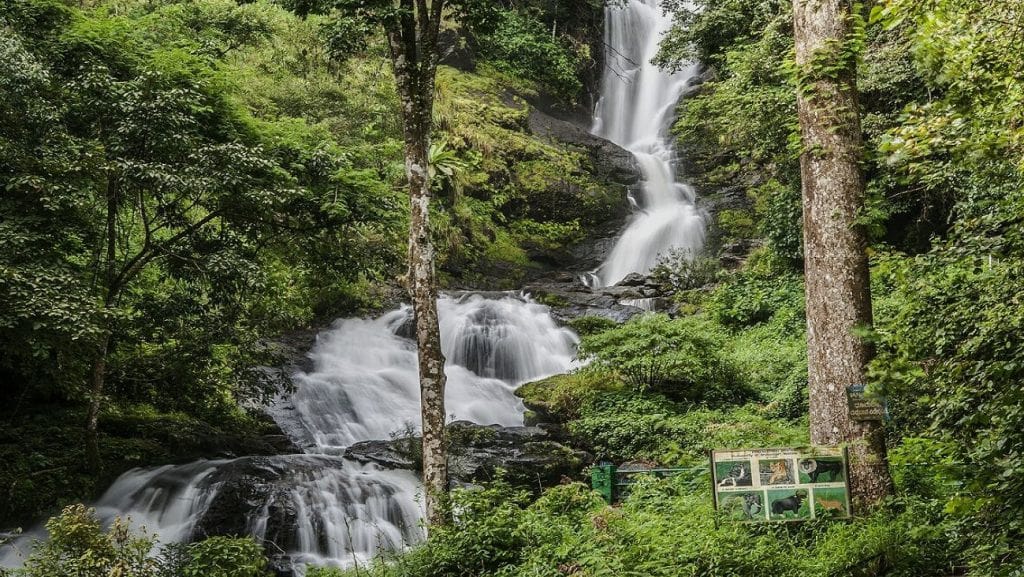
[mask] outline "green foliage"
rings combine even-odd
[[[604,317],[594,316],[584,316],[571,319],[568,324],[577,334],[584,336],[601,332],[615,327],[618,323],[613,320]]]
[[[686,408],[655,394],[643,397],[619,394],[603,394],[595,397],[579,409],[579,417],[568,424],[575,439],[600,457],[614,460],[647,459],[667,465],[704,462],[708,450],[715,448],[741,448],[753,446],[787,446],[807,444],[805,427],[766,417],[761,409],[753,405],[738,408],[716,410]]]
[[[554,94],[569,101],[574,100],[582,90],[581,71],[593,64],[588,46],[579,44],[570,36],[553,34],[551,29],[542,22],[540,11],[508,9],[497,10],[493,30],[476,38],[481,56],[501,71],[538,82]]]
[[[240,539],[224,537],[212,537],[189,546],[190,562],[183,568],[182,577],[266,577],[270,575],[262,547],[251,539]]]
[[[552,376],[544,379],[523,384],[516,391],[516,395],[523,399],[528,408],[537,411],[542,411],[548,419],[556,420],[573,419],[579,417],[580,408],[602,393],[624,389],[623,383],[612,375],[601,371],[582,370],[571,373]]]
[[[664,293],[671,294],[703,288],[712,284],[718,279],[721,272],[721,266],[718,260],[713,258],[693,255],[690,251],[671,249],[669,253],[660,257],[655,267],[651,270],[650,277]]]
[[[852,523],[813,522],[796,526],[759,526],[725,522],[717,523],[706,493],[706,479],[687,475],[666,479],[640,479],[621,507],[607,507],[595,493],[576,483],[548,489],[539,500],[526,506],[508,488],[499,485],[477,492],[457,492],[453,505],[461,512],[452,528],[435,531],[426,543],[399,557],[350,570],[314,569],[309,574],[318,577],[336,577],[352,575],[393,576],[472,575],[609,575],[698,576],[770,574],[791,577],[814,575],[846,575],[941,576],[948,575],[951,553],[945,546],[943,527],[936,524],[936,510],[924,502],[908,501],[901,507],[886,507]]]
[[[147,577],[154,574],[158,566],[157,561],[149,555],[156,541],[152,537],[132,535],[126,522],[117,519],[109,533],[104,532],[93,511],[81,505],[66,507],[61,515],[51,519],[45,524],[50,539],[39,543],[26,561],[24,567],[15,574],[21,577],[107,577],[112,574],[134,577]]]
[[[747,267],[734,275],[713,292],[706,304],[706,312],[724,326],[735,328],[749,327],[769,321],[782,323],[794,331],[802,330],[804,319],[803,281],[799,275],[788,271],[774,261],[771,253],[763,252],[752,255]]]
[[[1019,225],[1024,209],[1021,169],[1020,104],[1024,89],[1020,79],[1024,64],[1017,46],[1019,26],[1011,18],[1021,3],[935,2],[924,4],[896,0],[876,6],[872,16],[888,29],[907,36],[916,69],[935,96],[907,104],[895,123],[880,135],[879,151],[893,179],[954,205],[952,227],[925,253],[910,257],[890,250],[874,258],[875,291],[883,293],[875,338],[880,353],[871,366],[872,379],[892,400],[895,427],[900,434],[922,436],[906,452],[922,460],[944,463],[940,477],[920,488],[943,501],[970,545],[964,556],[976,574],[1014,575],[1022,564],[1019,545],[1024,529],[1016,514],[1022,508],[1020,478],[1024,465],[1020,452],[1022,419],[1019,384],[1022,362],[1018,344],[1023,320],[1020,303],[1023,251]]]
[[[132,533],[126,520],[116,519],[109,531],[104,531],[93,510],[81,505],[71,505],[47,522],[48,540],[36,542],[23,568],[14,570],[13,577],[263,577],[269,576],[262,547],[250,538],[240,539],[216,537],[188,545],[173,545],[156,552],[156,537]]]
[[[738,402],[750,397],[750,391],[739,381],[736,369],[720,352],[724,341],[724,334],[711,324],[692,318],[672,320],[661,314],[646,314],[634,318],[622,326],[600,333],[582,337],[579,349],[580,358],[591,362],[592,366],[620,375],[637,391],[660,392],[676,400],[717,405]]]
[[[3,44],[6,68],[0,76],[4,193],[0,203],[4,254],[0,261],[0,344],[6,350],[0,370],[31,398],[83,400],[86,377],[100,350],[107,349],[108,391],[121,399],[147,402],[213,419],[237,412],[237,400],[266,398],[275,384],[253,366],[275,362],[259,337],[309,322],[314,314],[352,309],[368,300],[360,287],[390,269],[402,254],[393,231],[402,224],[400,204],[377,175],[362,170],[332,142],[330,134],[301,120],[268,113],[254,119],[243,105],[246,75],[226,61],[264,50],[266,36],[289,21],[283,11],[266,4],[240,6],[223,0],[153,5],[128,1],[118,11],[61,9],[61,17],[41,18],[53,6],[33,0],[15,3]]]
[[[772,322],[762,324],[739,331],[731,338],[726,353],[737,367],[744,381],[768,402],[764,409],[769,415],[787,419],[800,419],[807,415],[808,407],[806,337],[803,327],[796,327],[785,319],[776,317]]]

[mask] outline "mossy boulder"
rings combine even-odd
[[[583,370],[576,372],[556,375],[524,384],[517,389],[515,394],[523,400],[524,404],[534,415],[535,423],[563,423],[579,416],[577,411],[587,397],[597,393],[621,390],[624,386],[620,380],[607,373]]]

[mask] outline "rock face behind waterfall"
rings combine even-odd
[[[565,478],[577,478],[583,469],[593,461],[592,456],[585,452],[574,450],[558,442],[557,436],[547,429],[536,426],[510,427],[480,425],[465,421],[457,421],[448,425],[448,431],[451,442],[449,464],[454,481],[458,483],[482,483],[497,478],[499,469],[503,470],[504,479],[514,485],[537,490],[560,483]],[[418,436],[384,441],[367,441],[351,446],[346,453],[346,458],[359,462],[376,464],[388,468],[402,468],[415,469],[418,465],[417,458]]]

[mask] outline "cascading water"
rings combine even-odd
[[[639,199],[632,199],[637,209],[604,262],[591,280],[595,285],[608,287],[634,272],[646,274],[655,266],[660,255],[673,248],[695,253],[702,248],[704,240],[704,220],[695,204],[695,193],[690,186],[677,182],[673,159],[674,151],[667,132],[677,103],[687,85],[698,74],[698,67],[693,65],[676,73],[669,73],[652,64],[662,36],[671,24],[671,17],[664,14],[656,0],[628,0],[623,6],[608,6],[605,11],[606,70],[602,83],[601,97],[596,109],[593,133],[622,146],[635,156],[642,173]]]
[[[411,309],[403,307],[375,319],[345,319],[319,335],[311,354],[315,369],[294,376],[298,390],[271,410],[284,431],[307,453],[272,457],[247,457],[132,470],[121,476],[95,505],[98,515],[109,523],[115,516],[131,517],[133,525],[159,537],[161,542],[187,541],[205,535],[209,526],[230,527],[235,533],[248,533],[286,555],[300,575],[305,564],[345,565],[422,540],[419,479],[411,471],[385,469],[344,458],[345,448],[359,441],[386,439],[419,420],[419,394],[415,343],[410,340]],[[557,326],[544,306],[512,293],[489,298],[470,294],[439,299],[439,312],[448,381],[445,405],[452,416],[481,424],[522,425],[524,406],[512,392],[523,382],[566,371],[572,366],[577,339],[570,330]],[[18,566],[31,538],[43,536],[37,531],[0,554],[0,566]],[[239,501],[257,505],[246,515],[239,512]]]
[[[274,416],[290,436],[312,452],[335,452],[358,441],[387,438],[409,424],[419,423],[419,389],[415,343],[404,336],[411,323],[411,308],[404,307],[374,320],[350,319],[338,322],[332,330],[321,335],[311,355],[317,367],[312,372],[296,376],[297,390],[286,405],[275,407]],[[495,299],[473,294],[458,298],[442,297],[438,302],[443,347],[447,360],[446,409],[451,416],[481,424],[522,425],[524,407],[513,391],[523,382],[567,370],[575,354],[575,335],[555,324],[544,306],[511,295]]]

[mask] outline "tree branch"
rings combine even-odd
[[[108,298],[121,290],[129,280],[135,276],[139,271],[155,257],[178,241],[196,232],[221,215],[221,211],[213,211],[175,235],[159,243],[150,243],[148,246],[144,245],[136,255],[126,262],[109,287]]]

